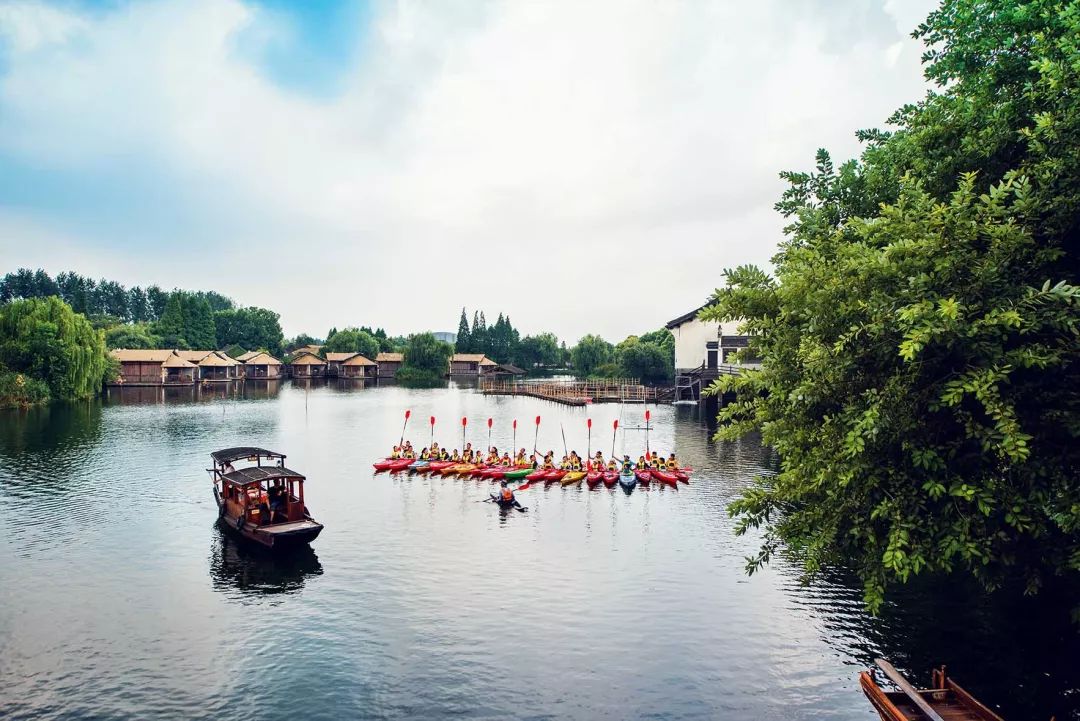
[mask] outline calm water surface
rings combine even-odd
[[[748,579],[742,568],[755,540],[735,537],[724,508],[755,475],[774,468],[774,454],[753,441],[714,444],[692,408],[654,408],[651,447],[675,451],[698,470],[690,485],[635,490],[538,487],[520,494],[528,514],[504,513],[484,502],[489,482],[373,474],[370,463],[398,439],[404,408],[413,409],[412,440],[428,441],[427,416],[437,416],[436,438],[460,446],[461,416],[470,418],[469,441],[486,444],[486,418],[495,418],[493,443],[510,446],[512,419],[519,419],[518,446],[532,446],[532,418],[542,415],[539,447],[561,449],[560,422],[571,446],[586,450],[585,411],[516,398],[487,398],[466,387],[417,390],[288,385],[213,392],[125,389],[98,403],[0,415],[0,526],[0,719],[108,719],[590,718],[874,719],[857,686],[857,672],[882,653],[921,680],[937,662],[1010,718],[1080,718],[1080,665],[1075,632],[1059,614],[1026,604],[1007,605],[945,584],[905,590],[878,620],[863,613],[858,584],[840,576],[805,586],[784,560]],[[288,465],[308,475],[307,504],[326,528],[309,552],[273,560],[219,532],[207,474],[209,451],[238,444],[263,446],[289,454]],[[593,407],[593,447],[611,451],[611,420],[638,426],[642,407]],[[617,451],[638,454],[645,434],[631,429],[616,438]]]

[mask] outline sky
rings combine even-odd
[[[786,223],[772,208],[784,188],[779,171],[811,169],[816,148],[826,147],[838,161],[859,153],[855,130],[883,125],[894,109],[925,94],[918,43],[909,34],[934,5],[924,0],[601,1],[428,2],[237,0],[0,1],[0,273],[22,267],[69,270],[135,285],[206,289],[279,312],[285,333],[323,336],[330,327],[382,326],[392,334],[456,329],[462,307],[506,314],[523,334],[551,331],[572,343],[587,332],[614,340],[653,329],[702,304],[721,282],[722,269],[749,262],[767,267]]]

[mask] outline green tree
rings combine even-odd
[[[216,347],[221,348],[236,345],[251,349],[265,349],[275,356],[282,353],[283,336],[278,314],[264,308],[249,307],[218,311],[214,315],[214,320],[216,335]]]
[[[570,352],[571,360],[576,374],[580,376],[589,376],[600,366],[611,361],[614,349],[612,345],[597,335],[586,335],[576,344]]]
[[[100,391],[107,373],[112,372],[113,364],[106,350],[102,332],[94,329],[85,318],[75,312],[57,296],[13,301],[0,307],[0,365],[11,371],[44,383],[53,399],[70,400],[86,398]]]
[[[121,324],[105,330],[105,340],[107,348],[142,349],[161,348],[162,340],[159,336],[155,335],[148,324]]]
[[[615,348],[615,362],[620,376],[632,378],[637,378],[644,383],[659,383],[671,380],[674,375],[674,359],[673,352],[656,342],[647,342],[635,336],[630,336]]]
[[[407,383],[430,385],[440,383],[447,373],[449,359],[453,352],[453,347],[449,344],[438,340],[430,333],[410,335],[404,350],[403,364],[395,376],[400,380]]]
[[[542,333],[536,336],[527,336],[520,341],[516,350],[514,362],[526,369],[542,366],[553,367],[559,365],[561,361],[561,354],[557,337],[551,333]]]
[[[372,335],[356,328],[345,328],[328,337],[322,349],[323,353],[332,352],[342,352],[359,353],[370,359],[374,359],[380,350],[379,341]]]
[[[309,345],[320,345],[324,342],[321,339],[302,333],[284,342],[284,352],[291,353],[297,349]]]
[[[790,186],[776,207],[793,221],[774,263],[776,279],[751,266],[729,270],[704,319],[742,319],[764,368],[719,383],[712,391],[735,390],[739,400],[720,411],[722,437],[758,430],[782,457],[779,474],[761,479],[730,507],[742,530],[762,527],[764,542],[748,568],[758,568],[783,546],[792,551],[810,574],[837,565],[853,566],[864,580],[869,606],[878,608],[889,584],[923,573],[965,572],[992,589],[1019,581],[1030,594],[1049,582],[1077,583],[1080,576],[1080,420],[1080,356],[1075,240],[1080,217],[1080,109],[1074,99],[1080,87],[1080,13],[1065,1],[947,0],[915,33],[928,43],[926,75],[941,88],[892,116],[895,132],[860,132],[867,146],[860,159],[836,167],[822,150],[813,173],[783,173]]]
[[[187,347],[188,345],[184,338],[185,322],[182,297],[180,293],[171,293],[168,297],[159,319],[155,326],[155,332],[162,340],[165,346],[171,348]]]
[[[470,330],[465,308],[463,306],[457,332],[457,337],[455,347],[457,352],[466,353],[470,352],[471,344]]]
[[[216,329],[212,305],[205,295],[199,295],[187,295],[184,301],[185,319],[184,338],[193,349],[208,350],[216,347]]]

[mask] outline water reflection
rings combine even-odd
[[[210,560],[210,576],[214,590],[246,597],[296,593],[303,589],[308,579],[323,574],[323,569],[312,547],[303,546],[284,552],[271,552],[244,543],[232,537],[216,523],[213,527]]]

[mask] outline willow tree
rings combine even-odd
[[[86,398],[100,391],[107,374],[111,372],[112,362],[107,352],[102,332],[94,329],[86,319],[56,296],[15,301],[0,307],[0,364],[13,371],[45,383],[52,398],[69,400]]]
[[[896,130],[859,133],[868,144],[860,159],[836,167],[822,150],[814,173],[782,173],[791,185],[776,208],[793,220],[774,262],[774,276],[751,266],[725,271],[727,282],[701,316],[714,321],[741,318],[764,368],[718,383],[712,391],[736,390],[739,400],[720,411],[720,435],[729,438],[757,429],[782,457],[778,474],[761,479],[730,507],[742,530],[761,526],[765,540],[747,566],[754,571],[782,547],[801,560],[808,573],[835,566],[853,567],[864,579],[868,604],[879,606],[889,585],[926,572],[970,574],[990,589],[1017,582],[1030,594],[1055,581],[1080,582],[1080,292],[1075,285],[1080,224],[1080,15],[1070,3],[1041,0],[949,0],[914,33],[927,42],[927,75],[940,89],[890,118]]]

